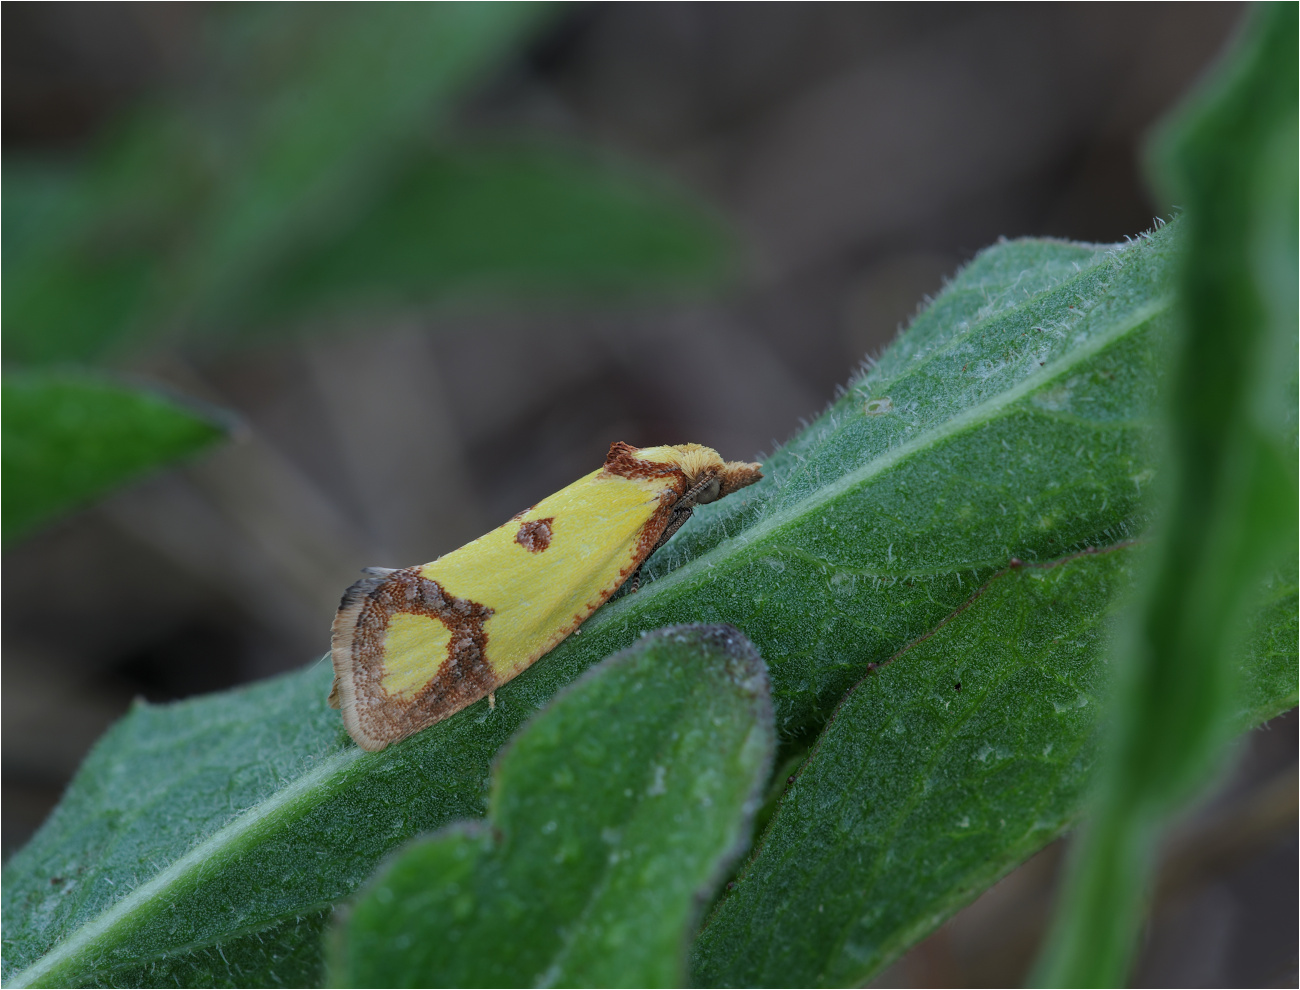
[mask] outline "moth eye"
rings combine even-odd
[[[720,478],[714,477],[708,486],[703,489],[695,498],[695,504],[705,504],[710,503],[718,499],[720,493],[721,483]]]

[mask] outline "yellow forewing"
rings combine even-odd
[[[638,449],[615,443],[602,467],[475,541],[426,565],[379,573],[350,587],[333,625],[333,652],[336,680],[330,703],[341,707],[347,728],[361,746],[373,751],[453,714],[512,678],[563,639],[616,591],[651,553],[675,517],[679,525],[694,504],[711,501],[759,479],[759,465],[722,461],[712,449],[691,445]]]
[[[666,486],[662,481],[631,480],[597,471],[551,496],[517,518],[460,549],[420,568],[420,574],[438,582],[452,595],[487,605],[495,613],[486,621],[487,658],[500,682],[510,679],[562,639],[621,585],[638,563],[634,558],[644,527],[657,510]],[[548,519],[551,537],[545,550],[530,551],[516,539],[522,524]]]
[[[434,677],[447,657],[447,649],[450,644],[451,632],[445,623],[432,617],[407,613],[399,613],[390,618],[384,641],[384,672],[380,683],[389,695],[412,697]]]

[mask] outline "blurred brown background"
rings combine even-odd
[[[156,349],[130,369],[237,411],[245,420],[239,441],[192,466],[131,488],[8,552],[4,587],[3,842],[6,857],[43,820],[89,746],[136,695],[162,701],[270,675],[322,656],[338,596],[365,564],[402,565],[435,558],[597,465],[609,443],[704,442],[737,459],[771,449],[820,408],[867,354],[879,351],[945,276],[998,236],[1041,235],[1110,242],[1141,231],[1172,205],[1150,201],[1137,165],[1143,136],[1224,46],[1244,8],[1230,4],[1088,5],[627,4],[572,7],[462,105],[455,127],[460,134],[521,134],[589,142],[679,183],[716,211],[741,244],[742,274],[728,289],[710,294],[485,310],[462,307],[390,318],[375,326],[227,352]],[[1293,712],[1245,740],[1236,771],[1170,842],[1139,980],[1144,985],[1297,985],[1296,719]],[[205,4],[6,4],[3,11],[4,153],[78,156],[122,110],[193,79]],[[1061,850],[1050,847],[886,972],[880,985],[1011,985],[1020,983],[1044,924]]]

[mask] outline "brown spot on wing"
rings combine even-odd
[[[656,478],[677,477],[684,483],[684,475],[680,467],[671,463],[659,463],[645,460],[637,456],[639,449],[624,442],[615,442],[611,446],[603,467],[606,472],[633,480]]]
[[[553,534],[554,517],[528,521],[521,524],[514,541],[533,553],[539,553],[544,551],[549,547]]]
[[[333,650],[337,676],[343,687],[343,716],[349,732],[364,750],[376,750],[444,719],[481,698],[497,685],[497,678],[488,661],[485,622],[494,613],[490,607],[449,594],[438,582],[422,576],[417,568],[403,568],[380,578],[366,578],[349,588],[335,622]],[[383,688],[385,639],[392,616],[401,613],[423,615],[443,623],[451,633],[447,654],[434,678],[411,700],[391,695]]]

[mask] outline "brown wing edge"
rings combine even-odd
[[[374,738],[362,730],[356,709],[356,696],[353,663],[354,634],[363,609],[371,594],[386,581],[387,576],[371,574],[357,581],[344,592],[331,629],[331,651],[335,677],[329,700],[330,706],[340,710],[346,730],[362,749],[371,752],[382,750],[393,740]]]

